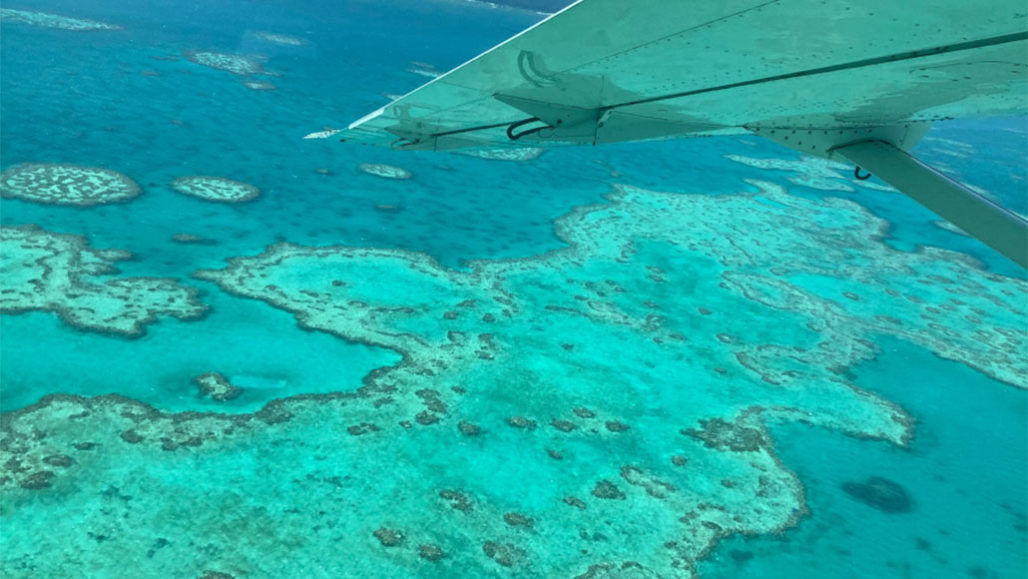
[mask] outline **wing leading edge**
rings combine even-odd
[[[724,0],[720,2],[673,0],[582,0],[494,48],[350,125],[340,136],[345,140],[411,150],[434,150],[551,144],[578,145],[753,132],[810,154],[838,158],[846,146],[869,141],[885,142],[901,152],[910,150],[932,121],[952,118],[1025,114],[1028,109],[1028,15],[1022,0],[908,0]],[[930,189],[939,183],[907,165],[900,188]],[[1007,213],[1019,234],[1000,251],[1025,266],[1008,248],[1021,243],[1028,248],[1028,223]],[[993,223],[986,218],[982,225],[957,224],[977,237]],[[985,201],[956,184],[969,201]]]

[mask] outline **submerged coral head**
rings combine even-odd
[[[882,477],[874,476],[861,483],[855,482],[842,483],[841,489],[853,498],[869,506],[886,513],[905,513],[913,510],[913,500],[902,486],[895,482]]]

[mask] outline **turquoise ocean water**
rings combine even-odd
[[[344,125],[427,81],[424,71],[446,71],[543,18],[538,11],[473,2],[68,1],[2,6],[112,23],[120,30],[69,31],[0,18],[0,171],[35,162],[101,167],[130,176],[143,192],[128,202],[82,208],[3,199],[3,293],[36,296],[31,308],[3,302],[0,330],[0,575],[13,577],[1023,577],[1028,569],[1028,408],[1026,404],[1028,289],[1023,273],[878,181],[855,185],[847,167],[828,165],[751,136],[547,151],[537,159],[517,163],[451,154],[403,153],[301,138],[308,133]],[[1028,213],[1028,121],[1017,118],[939,123],[915,151],[924,159],[1020,213]],[[104,329],[103,301],[137,278],[166,278],[194,291],[191,314],[143,289],[132,294],[128,317],[165,307],[133,337]],[[260,188],[258,199],[235,205],[180,195],[169,184],[189,175],[216,175]],[[69,282],[32,285],[21,233],[61,246],[74,274]],[[253,56],[272,74],[246,77],[189,61],[189,50]],[[229,401],[201,395],[194,378],[215,371],[239,390]],[[106,274],[90,270],[90,249],[127,251]],[[413,178],[393,181],[358,170],[366,162],[402,167]],[[854,496],[874,476],[903,490]],[[71,302],[97,320],[92,327],[67,314]],[[268,31],[302,40],[297,46],[268,40]],[[246,81],[270,82],[274,90],[254,90]]]

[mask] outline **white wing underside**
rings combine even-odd
[[[971,116],[1023,114],[1028,106],[1028,10],[1022,0],[723,0],[717,2],[686,0],[583,0],[356,122],[340,135],[347,140],[410,149],[443,149],[550,144],[593,144],[648,139],[789,130],[854,130]],[[508,126],[533,117],[541,120],[514,127],[512,135],[527,131],[517,142],[508,137]]]
[[[356,122],[341,134],[341,139],[407,150],[433,150],[603,143],[752,132],[809,154],[855,161],[1023,267],[1028,268],[1028,223],[906,155],[933,121],[952,118],[1026,114],[1028,110],[1028,6],[1021,0],[583,0]]]

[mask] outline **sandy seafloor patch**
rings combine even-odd
[[[48,310],[0,316],[0,572],[9,577],[199,577],[215,572],[240,577],[572,577],[592,570],[594,576],[1023,577],[1026,570],[1026,427],[1025,372],[1026,282],[1014,268],[896,193],[854,184],[847,174],[753,137],[557,150],[525,163],[426,153],[400,153],[300,138],[325,127],[339,127],[426,80],[410,69],[446,70],[536,21],[537,14],[462,2],[202,3],[48,1],[10,6],[114,23],[124,30],[71,31],[3,23],[0,170],[22,163],[64,163],[118,170],[139,184],[144,193],[125,203],[77,209],[4,199],[0,222],[83,236],[90,249],[131,251],[114,272],[91,272],[53,293],[66,307],[73,293],[132,278],[173,278],[210,309],[201,317],[160,317],[135,339],[76,328]],[[940,124],[917,149],[924,158],[1026,214],[1026,124],[1024,118]],[[215,175],[259,187],[261,197],[240,205],[220,205],[176,194],[169,184],[184,175]],[[884,513],[846,495],[841,485],[877,475],[898,482],[913,500],[910,512]],[[249,78],[188,62],[185,50],[248,55],[268,74]],[[200,396],[192,378],[218,371],[243,393],[225,403]],[[381,179],[357,169],[366,162],[410,170],[410,180]],[[305,40],[299,47],[262,40],[267,30]],[[283,264],[264,263],[261,255],[291,255]],[[252,90],[247,81],[271,82],[276,90]],[[740,159],[773,159],[769,170]]]

